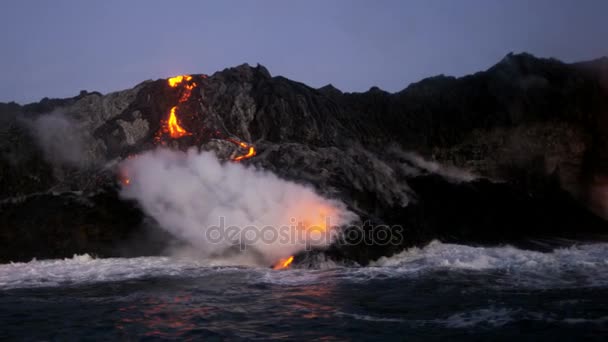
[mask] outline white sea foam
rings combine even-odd
[[[425,247],[409,249],[391,257],[384,257],[372,263],[370,268],[363,269],[363,273],[372,271],[370,276],[414,274],[436,270],[476,271],[480,272],[500,271],[503,275],[502,280],[512,285],[539,287],[602,286],[608,285],[608,243],[589,244],[557,249],[549,253],[545,253],[518,249],[510,246],[498,247],[475,247],[443,243],[435,241]]]
[[[411,248],[391,257],[384,257],[373,263],[372,266],[405,267],[411,267],[415,265],[423,265],[427,267],[441,267],[476,270],[497,269],[516,269],[540,267],[558,267],[568,265],[583,267],[608,266],[608,244],[591,244],[558,249],[552,252],[547,253],[518,249],[510,246],[498,247],[475,247],[443,243],[434,241],[423,248]]]
[[[209,272],[217,272],[218,270],[213,263],[187,259],[178,259],[166,257],[113,258],[96,259],[86,255],[76,255],[72,258],[66,259],[44,260],[35,260],[25,263],[13,263],[0,265],[0,289],[5,288],[43,287],[52,286],[60,286],[113,281],[120,281],[136,279],[147,277],[176,276],[199,276]]]
[[[497,286],[544,288],[591,286],[608,286],[608,243],[592,244],[560,249],[547,253],[522,250],[511,247],[500,247],[484,248],[434,242],[423,248],[413,248],[391,257],[378,260],[369,267],[340,267],[332,269],[295,269],[275,271],[265,267],[231,267],[229,262],[169,257],[153,257],[96,259],[86,255],[60,260],[35,260],[25,263],[15,263],[0,265],[0,289],[51,286],[73,285],[100,282],[122,281],[150,277],[196,277],[223,272],[237,272],[252,273],[254,281],[290,286],[320,283],[327,281],[357,282],[396,277],[415,277],[439,270],[451,272],[499,273],[493,280]]]

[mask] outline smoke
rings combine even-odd
[[[54,112],[37,117],[32,120],[27,120],[27,124],[33,132],[33,134],[43,152],[46,159],[52,164],[56,166],[67,166],[82,167],[86,165],[85,138],[77,123],[61,112]]]
[[[188,243],[196,251],[197,256],[210,259],[228,259],[237,264],[249,264],[267,266],[280,259],[312,247],[323,247],[329,244],[336,232],[336,226],[344,226],[357,217],[347,210],[343,203],[321,197],[312,188],[284,180],[269,172],[232,162],[221,162],[212,152],[199,152],[194,149],[184,152],[162,149],[156,149],[126,160],[120,165],[121,171],[129,180],[120,193],[124,198],[136,200],[147,214],[154,218],[163,228],[179,239]]]
[[[399,168],[403,174],[409,177],[414,177],[426,174],[436,174],[441,176],[447,180],[456,183],[465,182],[469,182],[479,177],[465,170],[449,165],[443,165],[435,161],[429,160],[414,152],[408,152],[402,151],[398,146],[390,146],[388,150],[389,153],[401,161]]]

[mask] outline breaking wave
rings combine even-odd
[[[265,267],[246,267],[225,265],[220,261],[213,262],[186,258],[162,257],[118,258],[96,259],[86,255],[60,260],[35,260],[25,263],[15,263],[0,265],[0,289],[39,287],[66,286],[102,282],[124,281],[157,277],[207,277],[222,272],[246,274],[251,281],[292,286],[320,283],[328,281],[358,282],[395,277],[418,277],[440,273],[451,275],[473,274],[486,274],[492,285],[502,287],[543,288],[555,288],[608,286],[608,244],[604,243],[584,245],[558,249],[550,253],[544,253],[518,249],[513,247],[474,247],[433,242],[423,248],[413,248],[388,258],[381,258],[368,267],[343,267],[330,262],[331,268],[319,265],[314,269],[295,269],[275,271]]]
[[[608,285],[608,243],[588,244],[556,249],[549,253],[526,250],[522,250],[511,246],[495,247],[476,247],[453,244],[448,244],[435,241],[422,248],[412,248],[391,257],[384,257],[371,264],[372,274],[377,273],[385,275],[400,275],[407,274],[414,275],[426,272],[448,270],[455,272],[472,272],[493,274],[497,284],[502,285],[533,287],[558,287],[603,286]]]

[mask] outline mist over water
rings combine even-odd
[[[129,184],[124,186],[121,192],[123,198],[136,200],[147,214],[155,219],[161,227],[179,239],[191,245],[199,258],[230,258],[235,264],[267,266],[280,259],[312,247],[323,247],[329,245],[336,232],[336,227],[346,225],[356,218],[340,201],[323,198],[310,187],[284,180],[269,172],[232,162],[222,162],[212,152],[199,152],[194,149],[184,152],[162,149],[156,149],[126,160],[120,167],[122,172],[129,180]]]

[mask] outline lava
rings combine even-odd
[[[131,182],[131,179],[129,174],[126,168],[122,167],[118,168],[117,179],[123,186],[129,186]],[[126,158],[128,159],[132,159],[134,155],[130,155]]]
[[[256,155],[256,151],[255,148],[244,143],[240,143],[244,145],[238,145],[244,148],[248,148],[248,152],[246,154],[237,156],[232,159],[232,160],[236,162],[246,159],[250,158]]]
[[[179,125],[178,120],[176,114],[177,106],[175,106],[171,108],[169,118],[167,122],[167,126],[169,131],[170,136],[175,139],[180,138],[184,136],[189,134],[184,128]]]
[[[177,104],[170,109],[169,116],[166,122],[163,122],[162,128],[162,132],[169,134],[172,139],[177,139],[187,135],[191,135],[184,127],[180,126],[177,114],[180,105],[186,102],[190,99],[192,92],[197,85],[196,83],[192,81],[193,77],[189,75],[181,75],[172,77],[167,80],[169,87],[176,88],[184,82],[191,82],[184,85]]]
[[[294,256],[290,256],[290,257],[283,259],[279,260],[273,267],[273,270],[279,270],[289,268],[289,267],[292,263],[294,259]]]
[[[180,75],[178,76],[172,77],[168,79],[168,83],[170,87],[177,87],[183,80],[190,81],[192,78],[192,76],[188,75]]]
[[[257,154],[257,152],[254,147],[244,142],[231,138],[227,138],[226,140],[243,149],[247,150],[247,153],[235,156],[231,158],[231,160],[236,162],[253,157]]]
[[[178,101],[170,108],[166,119],[161,119],[161,126],[154,136],[154,144],[166,146],[167,138],[174,139],[179,139],[188,136],[194,136],[195,143],[200,145],[201,141],[200,136],[205,136],[204,127],[202,132],[191,132],[185,127],[189,124],[196,126],[198,118],[193,115],[185,115],[190,119],[186,124],[182,121],[185,109],[191,110],[193,108],[188,103],[198,85],[193,76],[189,75],[178,75],[167,79],[167,83],[170,88],[174,88],[178,93]],[[239,150],[236,155],[232,156],[230,160],[234,162],[238,162],[252,157],[257,154],[255,147],[236,138],[231,138],[231,134],[223,134],[217,129],[214,134],[215,138],[230,142],[237,146]],[[120,181],[124,186],[129,185],[130,181],[124,177],[120,177]],[[199,78],[206,78],[206,75],[200,75]],[[201,102],[200,97],[197,101]]]
[[[192,95],[193,91],[197,86],[197,83],[193,81],[193,77],[190,75],[179,75],[167,79],[168,85],[172,88],[178,88],[179,86],[181,92],[177,104],[170,109],[167,120],[162,121],[161,129],[155,137],[155,141],[158,143],[164,144],[162,137],[167,134],[173,139],[178,139],[188,135],[192,135],[184,126],[180,125],[180,120],[178,117],[178,113],[181,115],[180,111],[181,105],[187,102]],[[257,154],[256,148],[248,144],[237,139],[228,138],[217,131],[216,133],[217,137],[231,142],[245,151],[231,158],[232,161],[236,162],[253,157]]]
[[[192,82],[192,84],[185,85],[184,87],[185,91],[182,94],[179,100],[179,102],[180,104],[187,101],[190,97],[192,93],[192,90],[198,85],[194,82]]]

